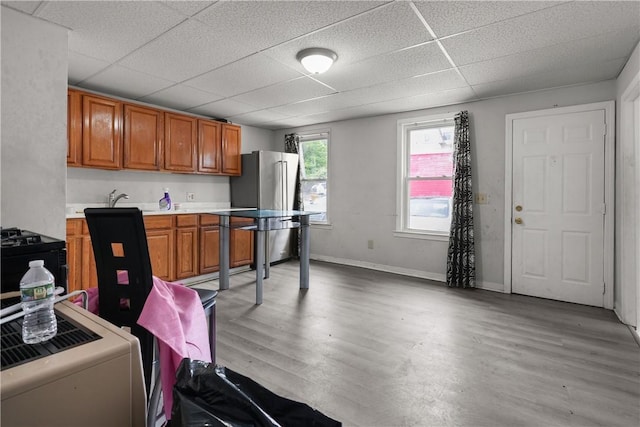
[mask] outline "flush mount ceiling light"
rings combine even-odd
[[[329,49],[319,48],[310,48],[300,51],[296,57],[308,72],[315,74],[319,74],[327,71],[337,59],[337,54]]]

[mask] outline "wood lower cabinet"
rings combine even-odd
[[[153,275],[154,275],[164,280],[171,281],[175,279],[175,242],[174,215],[159,215],[155,216],[144,216],[144,222],[146,231],[149,253]]]
[[[230,243],[229,248],[230,252],[229,257],[229,263],[231,268],[237,267],[253,263],[254,243],[253,231],[233,227],[249,226],[253,225],[253,220],[250,219],[231,217]]]
[[[220,263],[219,239],[220,239],[219,217],[214,215],[200,215],[200,219],[199,238],[200,242],[199,263],[200,274],[207,274],[219,271]]]
[[[164,133],[164,113],[159,110],[131,104],[124,104],[124,147],[123,160],[124,168],[128,169],[149,170],[160,170],[162,165],[162,156]]]
[[[151,264],[153,274],[163,280],[172,281],[215,272],[219,270],[220,257],[219,248],[220,233],[218,216],[203,214],[176,214],[143,216],[144,220]],[[97,274],[94,255],[88,228],[84,219],[67,219],[67,256],[69,268],[68,277],[68,292],[97,286]],[[252,231],[235,228],[230,231],[230,267],[239,267],[253,263],[254,240]],[[234,226],[253,224],[251,220],[232,218]]]
[[[112,99],[84,94],[82,98],[82,114],[83,118],[82,131],[82,165],[110,169],[122,169],[122,102]]]
[[[176,279],[193,277],[199,274],[199,261],[198,257],[199,243],[198,215],[193,214],[191,215],[176,215]]]

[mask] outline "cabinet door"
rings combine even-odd
[[[227,175],[240,176],[241,174],[241,130],[240,126],[228,124],[222,124],[222,173]]]
[[[177,279],[193,277],[199,274],[198,271],[199,264],[198,259],[198,227],[190,227],[188,228],[177,228],[176,235],[176,277]]]
[[[81,286],[82,282],[81,278],[82,268],[82,236],[81,232],[82,228],[82,219],[67,219],[66,243],[68,274],[67,293],[82,289]]]
[[[67,166],[82,166],[82,96],[80,92],[69,89],[68,92],[68,116],[67,137],[68,141],[67,162]]]
[[[205,226],[200,228],[200,274],[205,274],[214,272],[219,270],[220,260],[219,243],[220,233],[219,226]]]
[[[198,171],[205,173],[221,173],[221,151],[222,147],[221,140],[221,123],[213,121],[198,120]]]
[[[98,285],[97,273],[95,259],[90,236],[85,234],[82,238],[82,256],[81,254],[82,263],[81,282],[78,289],[87,289],[93,287],[97,287]]]
[[[164,169],[185,172],[196,172],[197,130],[197,119],[192,117],[171,113],[165,113],[165,132]]]
[[[168,281],[175,279],[175,234],[174,230],[169,229],[167,230],[154,230],[146,232],[148,244],[149,252],[153,275]]]
[[[82,165],[110,169],[120,169],[122,165],[122,103],[116,100],[93,96],[84,94],[83,98],[82,111],[83,118],[82,141]]]
[[[230,229],[230,267],[236,267],[251,264],[253,261],[253,250],[254,244],[253,233],[252,231],[237,229]]]
[[[159,170],[161,167],[162,143],[164,136],[164,114],[162,111],[130,104],[124,104],[124,167],[129,169],[152,170]]]

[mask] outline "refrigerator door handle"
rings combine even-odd
[[[283,210],[288,210],[289,192],[288,171],[288,163],[287,161],[283,161],[283,176],[284,178],[283,187],[285,191],[283,193],[284,199]]]

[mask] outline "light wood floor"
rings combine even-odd
[[[311,289],[302,292],[298,285],[298,262],[292,261],[272,267],[270,279],[265,280],[264,304],[255,306],[254,271],[231,276],[231,289],[220,292],[217,301],[217,362],[247,376],[280,395],[306,403],[349,426],[640,426],[640,350],[627,327],[618,322],[613,311],[516,295],[507,295],[488,291],[450,289],[439,283],[322,262],[311,262]]]

